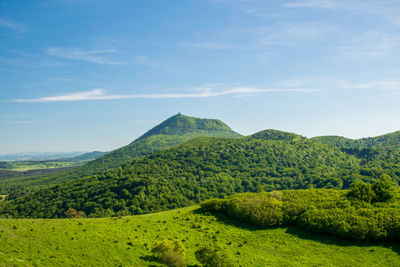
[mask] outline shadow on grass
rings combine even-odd
[[[145,256],[141,256],[140,259],[142,259],[142,260],[150,262],[150,265],[147,266],[151,267],[162,266],[160,265],[165,266],[161,263],[160,263],[156,257],[151,255],[147,255]],[[200,267],[199,265],[195,264],[193,265],[187,265],[187,267]],[[157,264],[159,265],[156,265]]]
[[[310,232],[301,228],[297,226],[284,226],[281,228],[287,228],[286,233],[296,236],[302,239],[312,240],[323,244],[340,246],[344,247],[349,246],[355,246],[364,247],[379,246],[383,247],[388,248],[400,255],[400,245],[397,241],[381,240],[370,240],[366,241],[347,239],[323,233],[316,233]],[[209,214],[215,217],[217,221],[239,228],[254,231],[270,229],[274,229],[276,227],[263,227],[254,225],[247,222],[243,222],[224,213],[215,212],[209,213],[210,212],[205,212],[200,208],[193,211],[194,214],[198,214],[205,215]],[[371,252],[374,252],[373,248],[371,248]]]
[[[193,214],[204,215],[211,215],[217,219],[217,221],[219,221],[225,224],[226,224],[240,228],[253,231],[269,229],[272,229],[273,227],[268,228],[255,225],[249,223],[235,218],[228,215],[222,212],[205,212],[200,208],[199,208],[192,211]]]
[[[351,246],[367,247],[378,246],[384,247],[390,249],[400,255],[400,245],[396,241],[384,240],[367,240],[367,241],[347,239],[346,238],[336,237],[332,235],[324,233],[313,233],[302,229],[297,226],[291,226],[287,228],[286,232],[290,234],[298,237],[304,239],[311,240],[328,245],[333,245],[346,247]],[[373,248],[371,248],[370,252],[374,252]]]
[[[147,265],[151,267],[160,266],[160,263],[159,263],[157,258],[155,256],[149,255],[145,255],[147,256],[141,256],[140,259],[141,259],[148,262],[152,263],[154,264]]]

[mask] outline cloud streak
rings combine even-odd
[[[214,88],[203,88],[198,92],[192,93],[170,94],[138,94],[116,95],[109,95],[102,89],[95,89],[90,91],[80,92],[55,96],[49,96],[30,99],[14,99],[13,102],[25,103],[30,102],[61,102],[82,101],[105,100],[134,99],[170,99],[193,98],[205,98],[223,96],[231,95],[248,96],[264,93],[308,93],[315,92],[316,90],[301,88],[269,88],[265,89],[261,88],[243,87],[235,87],[231,89],[219,90],[214,90]]]
[[[332,9],[336,7],[336,5],[334,1],[326,0],[310,0],[306,1],[297,1],[289,3],[284,4],[284,7],[291,8],[315,8]]]
[[[114,49],[100,50],[82,50],[78,49],[60,48],[53,48],[55,47],[46,49],[47,55],[59,57],[67,59],[75,60],[84,61],[100,64],[121,65],[129,63],[126,61],[110,59],[107,55],[112,54],[118,53],[119,51]]]
[[[380,33],[381,32],[367,32],[353,39],[349,44],[337,47],[337,52],[338,58],[348,60],[360,60],[364,61],[376,59],[381,59],[387,57],[396,51],[399,46],[400,35]]]
[[[0,18],[0,26],[1,28],[5,28],[13,31],[20,34],[27,32],[27,28],[23,25],[19,23],[13,22],[13,21],[2,18]]]

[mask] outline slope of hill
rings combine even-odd
[[[35,192],[24,197],[8,202],[3,213],[18,217],[43,217],[47,218],[64,217],[64,212],[70,207],[92,216],[124,215],[146,213],[190,205],[209,198],[226,196],[239,192],[281,189],[319,187],[341,188],[349,185],[353,180],[352,174],[357,172],[358,160],[336,149],[320,143],[306,140],[297,142],[275,141],[259,139],[198,137],[179,146],[159,152],[106,172]]]
[[[351,139],[343,137],[337,136],[323,136],[311,138],[313,140],[317,141],[340,148],[356,148],[360,149],[365,148],[380,147],[391,146],[400,144],[400,131],[390,133],[383,135],[375,137],[371,137],[358,139]]]
[[[84,153],[84,154],[73,157],[67,158],[63,158],[59,160],[63,161],[62,160],[74,162],[86,162],[94,160],[98,158],[107,154],[108,152],[93,151],[93,152]]]
[[[305,140],[306,138],[296,134],[277,130],[270,129],[261,131],[249,136],[249,138],[259,139],[272,140],[292,141],[296,141]]]
[[[182,143],[196,136],[203,135],[221,137],[240,137],[241,135],[233,131],[225,124],[219,120],[209,119],[201,119],[179,114],[169,118],[140,137],[128,145],[115,150],[104,155],[99,158],[80,167],[68,171],[50,175],[44,175],[6,179],[0,180],[0,193],[11,194],[15,194],[19,192],[23,192],[73,180],[82,177],[105,171],[111,168],[118,167],[133,160]]]
[[[86,219],[68,219],[46,220],[38,219],[0,220],[1,230],[0,262],[6,266],[165,266],[157,262],[150,251],[155,241],[170,238],[180,240],[187,250],[186,254],[189,266],[200,266],[194,255],[196,250],[211,243],[217,243],[231,254],[235,266],[400,266],[399,243],[385,243],[348,241],[329,236],[312,234],[293,228],[263,229],[246,224],[222,215],[206,215],[197,211],[195,206],[153,214],[116,218]]]

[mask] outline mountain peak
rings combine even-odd
[[[167,135],[190,136],[195,136],[202,135],[226,137],[240,137],[241,135],[233,131],[231,128],[221,121],[216,119],[207,119],[192,117],[185,115],[181,113],[178,113],[153,128],[147,132],[138,139],[142,139],[154,135]]]

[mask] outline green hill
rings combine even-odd
[[[108,152],[93,151],[93,152],[84,153],[84,154],[78,156],[67,158],[65,158],[65,161],[79,162],[80,161],[91,161],[96,159],[108,153]],[[59,160],[64,160],[64,158],[63,158]]]
[[[313,234],[292,227],[265,229],[240,222],[223,215],[207,215],[196,210],[197,206],[158,213],[138,216],[92,219],[62,219],[52,220],[38,219],[0,220],[1,229],[0,234],[0,265],[11,266],[166,266],[159,263],[152,256],[151,249],[155,241],[170,238],[180,240],[187,250],[186,255],[189,266],[200,266],[194,255],[196,250],[211,243],[218,243],[222,248],[230,253],[235,266],[400,266],[399,244],[392,242],[379,243],[375,242],[344,240],[329,236]]]
[[[220,137],[240,137],[241,135],[234,132],[225,124],[222,121],[214,119],[199,119],[194,117],[190,117],[179,113],[179,114],[172,117],[166,120],[157,126],[151,129],[138,139],[138,140],[157,135],[169,135],[186,136],[193,137],[201,135]]]
[[[249,138],[259,139],[272,140],[292,141],[297,141],[304,140],[305,138],[299,135],[292,133],[277,130],[269,129],[261,131],[249,136]]]
[[[360,149],[365,148],[380,147],[391,146],[400,144],[400,131],[390,133],[383,135],[375,137],[371,137],[358,139],[351,139],[343,137],[337,136],[323,136],[311,138],[313,140],[317,141],[340,148],[348,148],[346,149],[356,148]]]
[[[151,155],[97,175],[91,176],[38,191],[13,201],[9,201],[3,213],[18,217],[43,217],[47,218],[64,217],[64,213],[69,207],[83,212],[90,216],[102,216],[139,214],[186,206],[214,197],[222,197],[240,192],[254,192],[258,190],[295,189],[318,187],[339,188],[346,187],[354,181],[352,173],[358,173],[358,160],[336,149],[320,143],[307,140],[297,142],[277,141],[259,139],[198,137],[183,144]]]
[[[13,195],[61,183],[73,180],[82,177],[102,172],[114,167],[118,167],[133,160],[182,143],[189,140],[194,137],[202,135],[221,137],[240,137],[241,135],[235,132],[222,122],[214,119],[203,119],[186,116],[187,115],[178,114],[168,119],[147,132],[142,136],[126,146],[120,148],[106,154],[95,160],[84,165],[65,172],[59,172],[54,174],[18,177],[14,177],[11,179],[2,179],[0,182],[0,193],[9,194]]]

